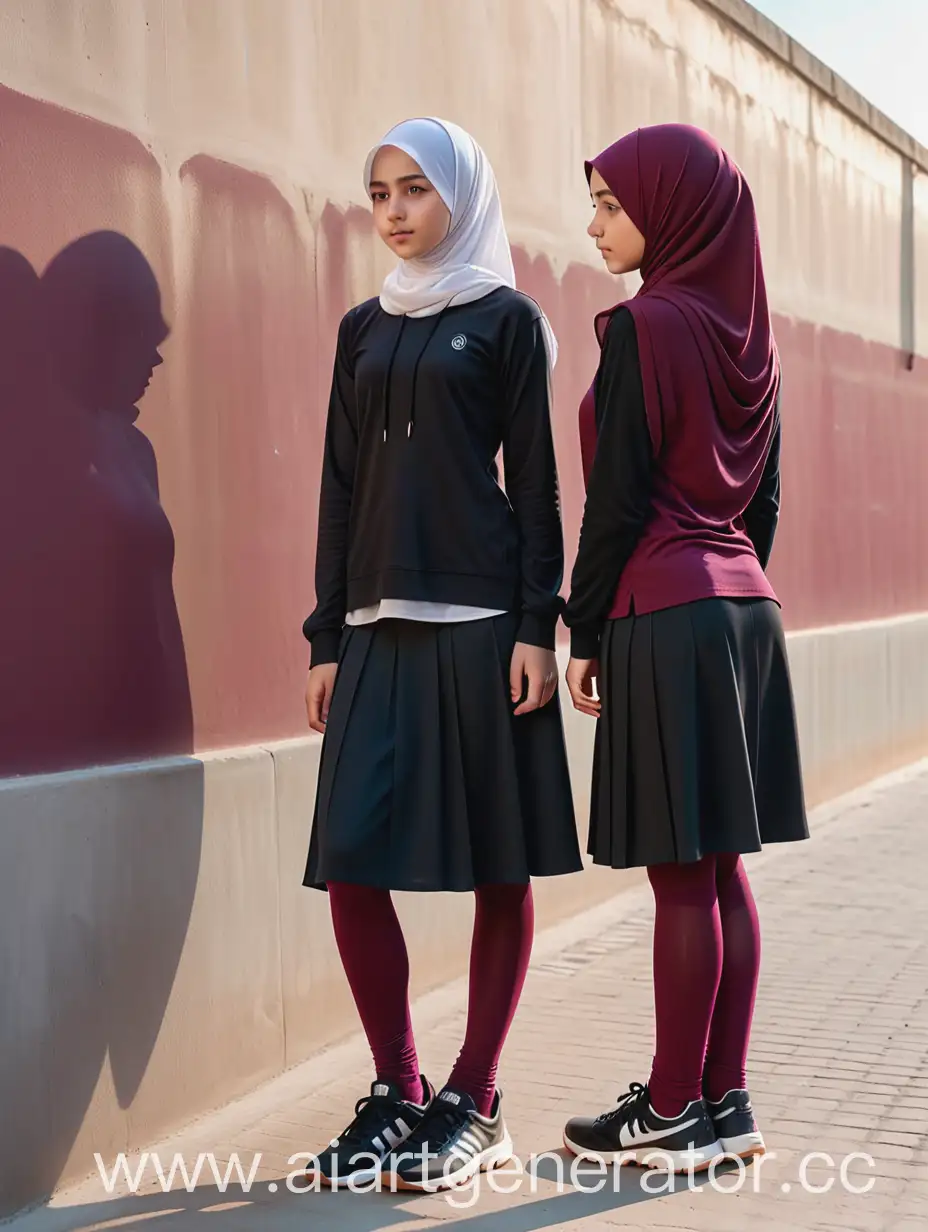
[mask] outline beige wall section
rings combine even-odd
[[[326,204],[366,203],[359,177],[367,148],[390,122],[421,111],[444,114],[471,128],[495,161],[514,242],[545,253],[561,271],[571,260],[596,263],[584,232],[589,213],[582,180],[582,159],[636,125],[681,118],[713,130],[742,162],[755,190],[774,305],[778,311],[895,346],[899,342],[900,154],[809,81],[843,85],[808,57],[805,78],[768,47],[751,41],[718,11],[744,12],[744,4],[667,0],[532,0],[530,4],[492,0],[395,0],[389,22],[371,22],[369,0],[274,0],[272,21],[262,0],[7,0],[0,9],[0,80],[17,89],[123,126],[141,137],[170,174],[195,154],[208,153],[269,174],[309,228]],[[469,72],[453,71],[432,49],[452,46],[458,66],[480,64],[481,90],[473,90]],[[186,225],[175,174],[171,220],[180,237]],[[928,205],[919,191],[919,226],[928,228]]]
[[[0,812],[12,852],[0,872],[0,987],[17,987],[16,1002],[0,1020],[0,1054],[8,1079],[0,1141],[0,1194],[28,1201],[60,1177],[71,1180],[93,1171],[93,1154],[136,1148],[170,1128],[253,1087],[356,1025],[334,946],[325,895],[300,887],[321,742],[313,739],[122,769],[0,782]],[[928,745],[928,613],[917,617],[792,635],[789,640],[810,804],[922,754]],[[417,992],[466,970],[472,897],[398,895],[407,926]],[[604,898],[641,875],[590,869],[579,876],[536,882],[540,923],[550,922]],[[566,718],[580,818],[587,817],[592,725],[569,709]]]

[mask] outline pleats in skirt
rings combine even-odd
[[[523,883],[534,877],[566,874],[582,869],[559,699],[539,710],[516,718],[510,696],[509,669],[519,618],[508,615],[452,624],[389,621],[346,629],[324,742],[304,885],[320,888],[332,880],[412,891],[467,891],[481,884]]]
[[[604,703],[596,731],[588,849],[595,863],[618,868],[693,862],[710,853],[754,853],[764,844],[801,840],[808,837],[795,711],[779,606],[770,600],[705,599],[645,615],[632,615],[608,622],[601,650],[599,691]]]

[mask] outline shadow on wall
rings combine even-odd
[[[184,648],[173,590],[174,534],[160,503],[156,460],[151,444],[136,426],[137,407],[161,358],[158,349],[167,336],[157,281],[143,254],[124,236],[104,231],[83,237],[59,252],[39,279],[18,253],[0,249],[0,566],[5,597],[0,619],[0,777],[130,760],[192,749],[191,705]]]
[[[124,1110],[137,1098],[158,1037],[188,929],[199,866],[203,816],[202,767],[191,758],[160,769],[111,771],[100,775],[56,775],[33,786],[13,778],[192,751],[192,714],[185,652],[173,589],[174,535],[160,501],[155,450],[134,421],[168,333],[155,274],[140,250],[123,235],[99,231],[64,247],[39,277],[22,254],[0,247],[0,865],[0,1153],[0,1216],[54,1187],[74,1150],[91,1101],[105,1105],[113,1143],[132,1138]],[[70,1170],[92,1171],[92,1152],[112,1144],[93,1142]]]

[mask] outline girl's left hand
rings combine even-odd
[[[513,703],[519,702],[525,692],[525,698],[514,711],[514,716],[522,715],[541,708],[550,702],[556,691],[558,679],[557,659],[554,651],[523,643],[516,643],[511,660],[510,677],[511,695]]]

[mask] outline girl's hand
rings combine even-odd
[[[570,658],[566,674],[566,681],[575,709],[597,719],[601,711],[601,701],[594,691],[599,672],[598,660],[587,660]]]
[[[548,704],[556,692],[558,677],[556,652],[523,643],[516,643],[511,659],[510,678],[512,703],[519,703],[525,691],[525,700],[513,711],[516,716],[525,714],[538,709]]]
[[[307,682],[305,699],[309,728],[324,735],[337,671],[338,663],[324,663],[311,668]]]

